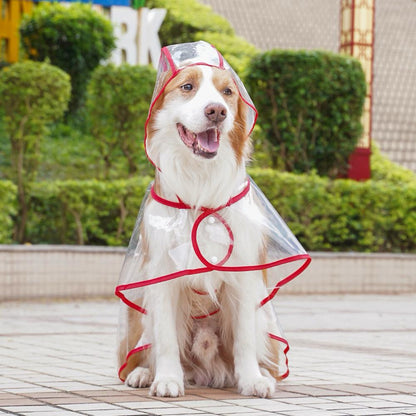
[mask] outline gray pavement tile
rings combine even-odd
[[[375,395],[369,396],[369,398],[382,399],[380,400],[388,401],[392,401],[392,402],[408,404],[412,405],[416,405],[416,393],[413,395],[398,394],[390,395]]]

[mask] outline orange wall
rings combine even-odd
[[[30,0],[0,0],[0,60],[4,60],[11,63],[18,61],[19,51],[19,38],[18,27],[23,13],[30,13],[34,3]]]

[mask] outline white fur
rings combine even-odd
[[[153,345],[149,363],[149,369],[137,368],[129,374],[126,383],[133,387],[148,386],[151,382],[150,393],[154,395],[175,397],[184,394],[184,380],[199,384],[220,387],[236,384],[241,394],[268,397],[274,391],[275,382],[266,369],[260,368],[259,362],[268,362],[266,313],[258,313],[259,300],[264,297],[264,288],[261,271],[240,274],[211,272],[209,277],[190,276],[147,287],[144,302],[149,314],[144,317],[144,330]],[[188,100],[181,95],[171,94],[155,117],[156,132],[148,141],[148,153],[160,170],[157,174],[159,192],[164,198],[176,201],[178,197],[187,204],[197,207],[219,207],[239,192],[246,179],[245,160],[238,160],[228,137],[236,119],[233,111],[222,94],[215,88],[212,78],[212,69],[206,66],[200,66],[203,76],[203,81],[193,98]],[[220,145],[217,156],[209,160],[195,154],[181,141],[175,123],[180,123],[196,133],[209,127],[204,112],[206,105],[215,102],[227,107],[227,117],[219,127],[221,134]],[[230,217],[225,210],[223,216],[233,230],[237,257],[245,259],[253,264],[259,262],[258,257],[263,245],[261,229],[247,224],[243,215],[237,213]],[[171,272],[174,268],[173,260],[168,254],[173,241],[167,241],[164,227],[147,237],[149,257],[146,267],[158,276]],[[177,210],[151,200],[144,211],[145,235],[147,225],[160,214],[174,218]],[[208,293],[208,295],[196,295],[199,309],[208,313],[219,306],[222,312],[200,320],[191,319],[193,305],[190,300],[191,287]],[[190,235],[192,226],[201,211],[195,210],[187,213],[180,225],[182,233]],[[233,361],[231,369],[219,356],[219,347],[229,344]],[[215,249],[213,243],[206,244],[201,226],[201,249],[205,254]],[[189,351],[197,364],[190,363],[184,371],[180,362],[186,360],[184,351]],[[192,264],[187,264],[188,268],[201,266],[193,256]],[[243,154],[248,154],[248,139]]]

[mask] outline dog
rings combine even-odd
[[[183,51],[189,45],[195,54],[195,44],[182,44],[183,61],[172,70],[175,50],[164,49],[169,58],[160,72],[146,127],[146,153],[155,166],[155,180],[143,204],[122,273],[125,277],[115,291],[123,301],[120,321],[123,327],[119,349],[119,377],[130,387],[150,387],[150,395],[174,397],[184,395],[185,383],[219,388],[236,386],[241,394],[269,398],[275,390],[276,381],[287,376],[286,361],[287,343],[281,336],[270,300],[279,289],[277,284],[270,295],[266,268],[287,262],[281,259],[271,262],[268,258],[267,249],[272,239],[268,234],[270,228],[264,220],[265,211],[272,209],[260,203],[258,194],[246,171],[252,149],[249,133],[252,129],[255,109],[236,74],[224,66],[223,58],[212,46],[201,42],[196,45],[197,54],[201,54],[201,48],[218,57],[218,66],[198,56],[191,60]],[[289,281],[307,265],[308,257],[296,242],[295,258],[305,260],[304,265],[289,275]]]

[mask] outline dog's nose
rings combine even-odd
[[[210,104],[205,107],[205,114],[207,118],[211,121],[216,122],[223,122],[227,115],[227,110],[224,105],[220,104]]]

